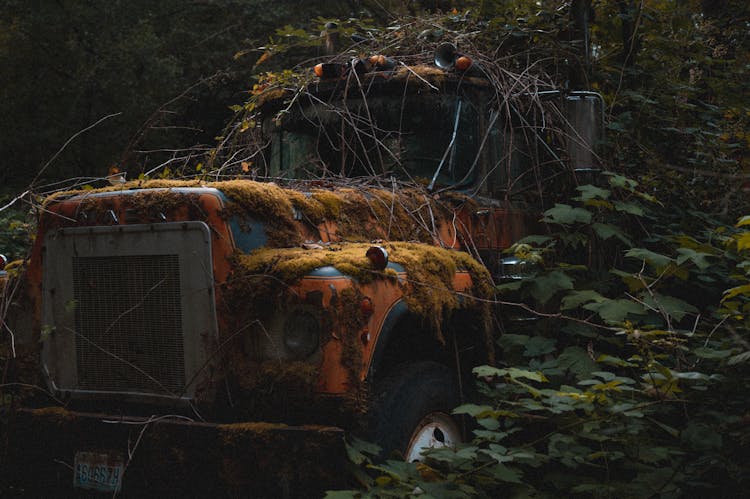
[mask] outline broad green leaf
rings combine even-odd
[[[500,422],[495,418],[490,417],[486,418],[477,419],[477,423],[484,428],[491,431],[496,430],[500,428]]]
[[[727,362],[728,365],[735,365],[739,364],[744,363],[750,360],[750,351],[746,351],[746,352],[741,353],[734,356],[730,358]]]
[[[644,212],[642,208],[638,205],[631,203],[620,201],[614,201],[613,205],[616,210],[620,212],[626,213],[638,216],[643,216]]]
[[[492,442],[499,442],[508,436],[508,432],[504,432],[492,431],[476,429],[473,432],[475,436],[481,439]]]
[[[722,359],[730,357],[732,354],[733,350],[717,350],[712,348],[706,347],[698,347],[691,350],[693,354],[701,358],[710,359]]]
[[[488,472],[496,479],[504,482],[515,483],[520,484],[522,473],[518,470],[512,469],[502,464],[497,464],[489,469]]]
[[[633,245],[632,241],[617,227],[613,225],[609,224],[600,223],[596,222],[591,226],[594,231],[602,240],[606,240],[614,236],[615,237],[625,244],[631,246]]]
[[[617,276],[621,278],[631,292],[634,292],[644,288],[644,284],[639,278],[635,276],[631,273],[626,272],[616,269],[610,269],[610,273]],[[648,284],[648,281],[645,277],[644,279]]]
[[[585,290],[572,290],[563,297],[561,307],[562,310],[574,309],[585,303],[593,301],[596,302],[601,302],[607,299],[594,290]]]
[[[589,200],[595,198],[608,199],[611,194],[610,190],[597,187],[593,185],[588,184],[586,185],[579,186],[575,189],[582,193],[581,194],[580,199],[584,201]]]
[[[514,380],[517,379],[524,378],[535,381],[544,382],[548,381],[546,377],[541,373],[512,367],[502,369],[484,365],[476,367],[471,372],[480,377],[488,377],[507,376]]]
[[[616,299],[614,300],[609,300],[599,303],[591,303],[587,304],[582,308],[598,313],[602,319],[611,324],[623,322],[629,314],[642,315],[647,312],[643,305],[628,299]]]
[[[679,266],[688,261],[692,262],[701,271],[705,270],[711,266],[711,262],[706,259],[713,256],[713,255],[701,252],[699,252],[689,248],[678,248],[677,252],[679,255],[676,260],[676,261]]]
[[[737,223],[736,222],[736,227],[740,227],[748,225],[750,225],[750,215],[746,215],[746,216],[741,217]]]
[[[551,298],[559,291],[564,290],[573,289],[573,281],[568,275],[560,271],[556,270],[536,277],[531,282],[529,290],[531,296],[543,304],[547,302]]]
[[[351,437],[350,441],[346,442],[346,449],[349,459],[356,464],[361,464],[365,462],[370,460],[366,455],[372,456],[376,456],[381,452],[381,448],[378,445],[361,440],[355,437]]]
[[[554,207],[544,212],[544,216],[543,221],[550,223],[565,225],[569,225],[577,223],[589,224],[591,220],[591,213],[584,209],[575,207],[565,204],[556,204]]]
[[[634,367],[638,365],[627,361],[615,356],[611,356],[606,354],[601,354],[596,360],[596,362],[601,363],[613,365],[621,367]]]
[[[357,499],[362,497],[361,492],[352,490],[338,490],[336,491],[326,491],[324,499]],[[358,462],[354,464],[359,464]]]
[[[572,346],[567,348],[558,356],[558,363],[561,369],[566,369],[575,374],[578,379],[590,375],[597,367],[596,363],[590,358],[586,350],[580,347]]]
[[[506,454],[497,452],[489,449],[481,449],[479,453],[487,456],[499,463],[512,462],[514,459]]]
[[[647,305],[656,309],[662,310],[678,321],[682,320],[683,317],[688,314],[696,314],[699,312],[697,308],[690,304],[678,298],[657,293],[652,294],[644,292],[640,297]]]
[[[526,347],[523,355],[526,357],[534,357],[544,355],[552,352],[555,350],[556,340],[539,336],[534,336],[526,343]]]
[[[628,190],[633,191],[638,184],[636,181],[618,174],[615,174],[611,172],[605,172],[604,174],[609,176],[609,182],[612,187],[624,188]]]
[[[644,260],[651,265],[657,268],[661,268],[665,267],[674,261],[671,257],[664,255],[642,248],[632,248],[625,253],[625,257],[629,257]]]
[[[494,412],[494,410],[490,405],[463,404],[453,410],[452,413],[457,415],[464,414],[471,416],[475,418],[484,418],[485,416]]]

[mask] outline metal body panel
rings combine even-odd
[[[42,306],[43,342],[42,359],[52,390],[82,397],[103,394],[129,394],[132,398],[141,395],[145,398],[192,399],[201,383],[217,333],[210,231],[204,222],[175,222],[158,224],[60,229],[47,233],[44,243]]]

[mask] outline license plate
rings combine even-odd
[[[124,467],[122,455],[115,452],[88,452],[80,451],[76,453],[74,461],[74,487],[105,492],[120,492]]]

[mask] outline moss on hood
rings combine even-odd
[[[307,190],[282,187],[274,183],[239,180],[213,182],[164,180],[130,181],[119,186],[110,186],[99,189],[60,192],[48,198],[47,204],[79,195],[86,205],[95,205],[97,201],[92,194],[132,190],[142,190],[125,200],[125,204],[137,206],[139,213],[174,207],[181,199],[153,189],[164,189],[200,187],[214,188],[224,193],[227,198],[227,214],[241,218],[253,218],[265,223],[269,246],[277,248],[298,246],[309,232],[301,231],[301,224],[307,224],[310,229],[326,231],[320,238],[336,241],[371,241],[375,239],[409,241],[432,243],[441,227],[447,226],[452,212],[432,195],[417,187],[394,189],[374,187],[353,188],[345,187],[312,188]],[[449,198],[443,198],[454,205],[466,201],[465,197],[454,194]]]
[[[393,242],[383,244],[389,253],[390,261],[404,266],[407,276],[406,281],[398,281],[392,270],[381,271],[373,269],[365,254],[371,244],[361,243],[341,243],[318,249],[289,248],[281,249],[261,248],[247,255],[238,255],[232,284],[246,283],[247,289],[239,294],[247,298],[247,294],[261,288],[257,286],[258,279],[268,278],[275,282],[294,283],[316,268],[331,266],[357,280],[357,284],[364,284],[379,279],[392,279],[401,287],[405,301],[412,312],[429,322],[442,342],[441,324],[444,317],[459,308],[474,308],[483,312],[493,292],[490,276],[487,269],[465,252],[445,249],[430,245],[404,242]],[[454,278],[457,271],[468,271],[472,278],[472,287],[459,293],[454,287]]]

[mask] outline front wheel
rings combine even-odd
[[[400,366],[389,376],[377,385],[372,413],[371,434],[373,439],[382,449],[385,456],[397,451],[409,462],[420,460],[422,452],[427,448],[453,447],[462,441],[462,435],[459,427],[450,413],[460,402],[458,385],[455,375],[448,367],[434,362],[421,361]]]

